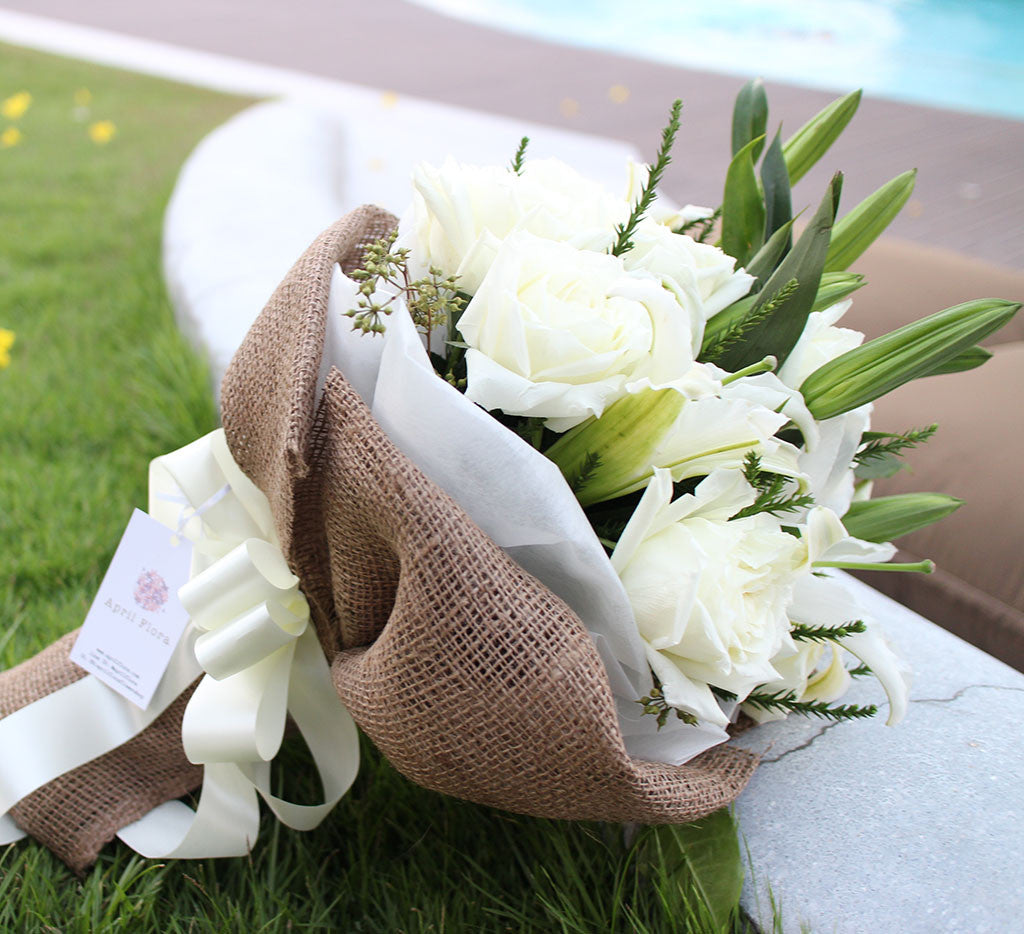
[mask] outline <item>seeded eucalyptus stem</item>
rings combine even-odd
[[[653,685],[650,694],[634,702],[642,706],[644,715],[650,715],[656,718],[657,727],[658,731],[665,725],[670,714],[674,713],[676,717],[689,725],[697,725],[698,719],[692,713],[670,706],[665,699],[662,684],[656,674],[651,671]]]
[[[451,346],[456,322],[468,298],[458,291],[456,275],[445,276],[440,268],[430,266],[427,276],[411,280],[408,264],[410,252],[408,248],[393,249],[398,231],[392,231],[367,247],[361,268],[354,270],[350,277],[359,284],[357,306],[343,313],[352,320],[352,329],[372,334],[383,333],[386,328],[380,317],[390,315],[397,300],[404,297],[412,322],[425,337],[428,354],[434,329],[447,324],[448,332],[448,348],[445,353],[446,370],[441,376],[456,386],[454,369],[461,356],[458,348]],[[375,297],[382,283],[391,286],[395,291],[382,302]]]

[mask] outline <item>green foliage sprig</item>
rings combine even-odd
[[[528,145],[530,141],[528,136],[523,136],[521,140],[511,163],[511,170],[514,174],[518,175],[522,174],[522,170],[524,166],[525,156]]]
[[[588,482],[592,479],[601,465],[601,458],[599,454],[595,452],[588,452],[584,457],[577,470],[571,477],[567,478],[567,482],[574,495],[579,490],[586,486]]]
[[[742,703],[766,711],[779,711],[837,721],[871,718],[877,715],[878,710],[876,705],[863,705],[852,704],[832,705],[824,701],[800,701],[793,690],[781,690],[771,693],[755,691],[746,697]]]
[[[640,221],[653,203],[656,197],[656,189],[671,159],[671,151],[680,126],[682,103],[681,99],[676,99],[672,106],[668,123],[662,131],[662,140],[655,161],[649,171],[648,176],[626,222],[616,227],[616,240],[610,251],[612,255],[619,256],[633,247],[632,238]]]
[[[862,633],[866,631],[866,625],[861,619],[833,626],[811,626],[800,624],[794,624],[789,632],[793,639],[806,641],[837,641],[856,633]]]
[[[756,690],[743,699],[742,703],[766,711],[779,711],[817,717],[835,721],[870,718],[876,716],[878,711],[876,705],[859,705],[855,704],[833,705],[823,701],[800,701],[792,689],[781,689],[774,692],[768,692]],[[739,700],[736,694],[712,685],[711,688],[714,694],[724,700],[731,701]]]
[[[766,711],[776,711],[816,717],[836,722],[840,721],[871,718],[878,714],[877,705],[840,704],[834,705],[824,701],[801,701],[793,689],[781,689],[773,692],[755,690],[742,700],[742,704]],[[653,686],[649,694],[635,702],[642,706],[644,715],[655,716],[659,731],[666,723],[673,711],[677,718],[691,725],[697,725],[699,719],[691,713],[669,705],[665,699],[661,682],[652,672]],[[733,692],[711,685],[712,692],[721,699],[727,701],[738,701],[738,696]],[[865,665],[850,671],[853,677],[871,673]]]
[[[350,277],[359,284],[359,297],[356,308],[349,309],[344,315],[353,319],[352,329],[372,334],[383,333],[386,328],[381,318],[392,314],[394,303],[400,298],[404,298],[414,324],[427,335],[428,341],[432,331],[459,315],[466,302],[457,290],[457,276],[445,276],[439,268],[431,266],[426,277],[411,281],[408,266],[409,248],[393,249],[398,231],[393,231],[368,246],[365,252],[362,267],[353,271]],[[374,296],[384,284],[391,286],[396,291],[381,302]]]
[[[731,321],[725,329],[718,332],[711,328],[700,351],[701,362],[714,362],[732,347],[742,341],[745,334],[754,328],[791,298],[799,286],[797,278],[792,278],[781,286],[768,301],[760,305],[751,303],[745,314]],[[723,318],[723,323],[729,319]]]
[[[863,445],[854,457],[855,464],[863,466],[874,460],[883,460],[890,456],[898,456],[905,450],[913,448],[929,440],[938,429],[938,425],[934,423],[929,426],[918,429],[911,429],[902,433],[874,432],[865,432],[862,436]]]
[[[785,491],[787,479],[779,475],[762,470],[760,456],[751,450],[744,459],[743,474],[747,481],[757,492],[757,497],[753,503],[737,512],[731,519],[741,519],[761,513],[776,515],[780,513],[791,512],[813,505],[813,497],[807,494],[790,494]]]
[[[713,231],[722,214],[722,206],[715,208],[711,215],[705,218],[700,218],[684,223],[672,231],[677,234],[689,234],[696,242],[704,243]]]

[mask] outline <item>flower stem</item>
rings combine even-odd
[[[743,377],[752,376],[767,372],[771,372],[775,370],[778,362],[776,356],[768,355],[761,360],[725,377],[722,381],[723,386]]]
[[[933,561],[927,559],[922,561],[913,563],[880,563],[845,561],[814,561],[813,568],[830,568],[858,570],[905,572],[915,572],[929,574],[934,571],[935,565]]]

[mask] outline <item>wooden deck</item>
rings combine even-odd
[[[288,0],[178,0],[173,4],[139,3],[133,0],[1,0],[6,7],[261,62],[283,66],[450,103],[629,140],[648,153],[653,151],[670,102],[677,95],[685,100],[684,127],[675,161],[666,180],[666,190],[681,201],[717,204],[728,156],[728,125],[732,99],[743,80],[528,39],[443,17],[401,0]],[[842,168],[848,177],[843,201],[846,210],[892,176],[912,166],[919,169],[917,191],[890,231],[900,237],[1024,270],[1024,122],[867,99],[846,136],[800,185],[794,199],[798,206],[816,201],[831,171]],[[782,121],[788,133],[836,95],[772,83],[769,87],[772,126]],[[608,92],[614,85],[629,90],[625,101],[616,102]]]

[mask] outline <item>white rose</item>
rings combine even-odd
[[[509,414],[546,418],[552,430],[564,431],[592,415],[600,415],[610,403],[624,396],[638,380],[664,385],[681,378],[693,367],[694,348],[699,346],[702,323],[680,306],[672,293],[651,277],[627,272],[619,258],[546,240],[521,231],[508,236],[457,325],[467,345],[467,396],[488,410],[499,409]]]
[[[615,227],[628,217],[630,205],[558,160],[528,160],[520,176],[505,167],[462,165],[449,158],[440,168],[420,163],[413,172],[414,199],[411,211],[402,219],[399,245],[411,248],[414,272],[436,265],[447,274],[458,274],[460,288],[472,295],[477,290],[502,241],[515,230],[524,230],[545,238],[603,252],[612,243]]]
[[[669,471],[657,470],[621,537],[611,559],[630,600],[651,667],[663,684],[666,703],[723,726],[727,720],[708,685],[714,685],[744,698],[754,687],[780,678],[771,661],[789,641],[790,622],[787,611],[797,579],[807,574],[807,548],[800,540],[783,531],[777,518],[764,514],[729,521],[731,516],[754,501],[755,493],[738,470],[716,470],[694,490],[671,503],[672,481]]]
[[[674,233],[667,227],[648,218],[641,222],[632,238],[633,248],[622,255],[627,268],[645,270],[666,281],[670,286],[699,301],[706,320],[748,293],[755,278],[741,269],[735,269],[736,261],[717,247],[699,242],[687,235]]]

